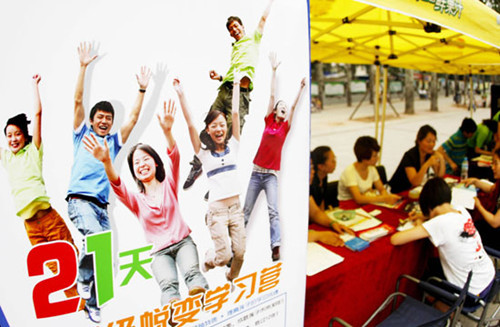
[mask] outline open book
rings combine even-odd
[[[338,210],[326,211],[327,214],[332,220],[352,229],[352,230],[356,232],[367,229],[375,227],[383,223],[378,219],[374,217],[361,208],[353,210]]]

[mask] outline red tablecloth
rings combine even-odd
[[[344,258],[343,262],[319,273],[307,277],[306,284],[305,325],[310,327],[327,326],[330,319],[335,316],[343,319],[354,326],[361,326],[395,288],[396,281],[399,275],[405,273],[420,278],[425,268],[430,248],[428,240],[423,240],[396,247],[391,245],[387,236],[372,242],[368,248],[360,252],[353,252],[346,248],[338,248],[321,244]],[[377,209],[383,212],[376,217],[391,226],[397,227],[400,218],[407,218],[407,213],[372,205],[367,205],[362,208],[368,212]],[[312,225],[313,229],[322,230],[322,227]]]

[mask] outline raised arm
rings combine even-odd
[[[139,88],[135,103],[130,114],[127,122],[122,126],[120,130],[122,141],[124,143],[126,142],[132,130],[136,124],[138,120],[143,103],[144,98],[146,90],[148,86],[151,75],[151,70],[143,65],[141,68],[140,74],[136,76]]]
[[[264,27],[270,12],[272,4],[273,4],[274,0],[270,0],[268,4],[259,21],[258,26],[257,28],[260,34],[263,34]]]
[[[167,141],[169,150],[173,149],[176,143],[172,133],[172,126],[173,126],[176,109],[173,101],[169,99],[168,104],[168,109],[167,107],[167,103],[168,102],[164,101],[164,109],[162,115],[159,114],[157,115],[159,123],[162,129]]]
[[[272,70],[271,86],[270,97],[268,108],[268,110],[266,114],[266,117],[270,115],[273,112],[275,104],[276,98],[276,71],[279,66],[281,62],[277,60],[277,56],[275,52],[270,52],[269,54],[269,58]]]
[[[33,138],[33,142],[35,146],[39,149],[42,141],[41,136],[41,130],[42,108],[41,101],[39,91],[39,84],[41,80],[41,76],[37,74],[32,77],[34,92],[34,121]]]
[[[290,129],[291,126],[293,117],[295,109],[305,88],[306,83],[306,79],[304,77],[301,81],[299,90],[297,95],[291,107],[289,118],[288,121],[289,121],[288,125]]]
[[[107,176],[110,182],[115,184],[119,181],[119,176],[113,166],[112,161],[110,157],[109,148],[107,143],[104,138],[104,143],[102,146],[98,141],[94,134],[90,134],[90,137],[87,135],[84,136],[83,142],[86,150],[90,152],[95,158],[103,163]]]
[[[88,65],[97,58],[97,55],[91,56],[92,47],[90,43],[82,42],[78,48],[80,67],[74,98],[74,121],[73,128],[75,129],[79,127],[83,121],[85,117],[85,112],[83,104],[83,99],[85,76],[86,70]]]
[[[243,76],[240,71],[236,70],[234,72],[234,77],[232,95],[232,135],[236,140],[240,141],[240,122],[239,115],[240,93],[240,81]]]
[[[201,142],[197,131],[192,119],[191,111],[187,103],[187,100],[182,86],[178,78],[174,78],[173,83],[174,88],[178,96],[183,114],[187,124],[190,137],[191,141],[195,154],[199,152],[201,148]]]

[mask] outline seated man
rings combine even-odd
[[[468,118],[464,118],[458,131],[456,132],[437,149],[444,157],[446,165],[446,174],[451,174],[459,177],[462,163],[467,154],[467,140],[473,136],[477,129],[477,126],[473,119]]]
[[[472,137],[467,140],[468,150],[467,156],[470,158],[474,158],[483,154],[486,155],[492,155],[492,151],[495,147],[497,131],[498,131],[498,123],[495,121],[490,119],[486,119],[482,121],[482,123],[478,124],[475,132]]]
[[[343,172],[340,178],[338,188],[338,200],[341,201],[353,200],[360,205],[371,203],[384,203],[393,204],[401,198],[397,195],[388,193],[381,181],[379,175],[375,166],[378,160],[378,155],[380,148],[375,138],[368,136],[362,136],[357,139],[354,146],[354,150],[357,161],[347,167]]]
[[[310,186],[309,211],[309,222],[317,224],[326,227],[330,228],[334,231],[322,231],[308,230],[308,242],[313,242],[317,241],[334,246],[341,246],[345,245],[339,234],[346,232],[354,234],[352,230],[332,221],[324,211],[324,204],[327,179],[327,174],[334,171],[336,164],[335,156],[332,150],[326,146],[316,147],[311,154]]]

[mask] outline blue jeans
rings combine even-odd
[[[93,256],[85,253],[85,246],[86,236],[96,233],[106,231],[110,229],[108,214],[106,209],[102,208],[91,202],[83,199],[70,198],[68,201],[68,213],[69,217],[75,226],[80,232],[84,236],[83,241],[83,246],[81,252],[79,264],[78,282],[88,284],[94,280]],[[97,307],[96,295],[95,292],[95,283],[94,283],[91,290],[91,298],[86,301],[87,305],[91,307]]]
[[[267,198],[270,226],[271,249],[280,245],[281,240],[280,233],[280,226],[278,208],[278,186],[277,177],[271,173],[261,173],[253,171],[250,180],[247,191],[244,207],[244,211],[245,227],[248,223],[254,206],[260,192],[264,190]]]
[[[199,262],[197,248],[190,236],[188,236],[179,242],[158,251],[153,254],[153,261],[151,264],[152,271],[161,289],[161,306],[166,305],[172,301],[180,299],[179,284],[176,265],[178,266],[187,287],[189,291],[197,287],[201,287],[208,291],[209,286],[199,268]]]

